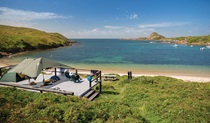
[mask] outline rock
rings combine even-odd
[[[165,39],[165,37],[161,35],[157,34],[159,33],[153,32],[148,38],[148,40],[156,40]]]

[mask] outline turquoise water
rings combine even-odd
[[[179,45],[178,47],[174,47],[173,44],[160,43],[156,42],[151,43],[148,41],[129,41],[114,39],[74,39],[80,43],[70,47],[66,47],[43,51],[35,52],[31,52],[28,54],[24,54],[12,57],[11,60],[21,60],[27,57],[43,57],[54,60],[62,62],[70,65],[74,67],[85,68],[90,68],[107,70],[116,71],[126,71],[130,70],[135,71],[138,73],[145,73],[149,72],[154,73],[169,73],[194,74],[202,74],[206,76],[210,76],[210,49],[200,50],[201,46],[195,46],[191,47],[188,45]]]

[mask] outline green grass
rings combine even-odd
[[[187,44],[202,45],[209,45],[210,43],[210,35],[206,35],[208,36],[194,36],[180,37],[172,38],[170,39],[177,40],[186,40]]]
[[[0,52],[14,53],[19,52],[31,50],[41,49],[56,48],[56,47],[69,45],[69,40],[65,37],[62,35],[58,33],[49,33],[42,31],[30,28],[16,27],[1,25],[0,26]]]
[[[127,76],[118,77],[120,80],[113,82],[103,81],[103,93],[98,98],[91,102],[74,96],[66,96],[49,93],[38,93],[20,90],[15,88],[5,87],[0,87],[0,121],[5,122],[49,122],[91,122],[95,123],[102,122],[132,122],[130,123],[139,122],[146,123],[150,122],[154,123],[159,122],[165,123],[172,122],[178,123],[183,122],[199,122],[206,123],[210,122],[209,115],[210,117],[210,83],[197,83],[185,82],[173,78],[160,76],[156,77],[146,77],[144,76],[135,78],[132,80],[127,80]]]

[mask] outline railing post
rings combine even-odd
[[[75,73],[78,74],[78,70],[76,68]]]
[[[90,80],[89,82],[89,86],[91,89],[91,81],[93,80]]]
[[[100,72],[100,94],[102,91],[102,82],[101,71]]]

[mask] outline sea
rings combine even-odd
[[[169,43],[164,43],[157,41],[139,41],[131,40],[109,39],[72,39],[77,41],[78,43],[72,46],[58,48],[47,50],[30,52],[6,58],[13,61],[20,61],[26,58],[36,58],[43,57],[63,63],[75,68],[84,69],[95,69],[102,70],[102,72],[115,73],[120,73],[125,74],[129,71],[131,71],[135,74],[143,74],[166,75],[172,75],[195,76],[193,75],[199,76],[210,77],[210,48],[202,46],[196,46],[181,44],[176,45]]]

